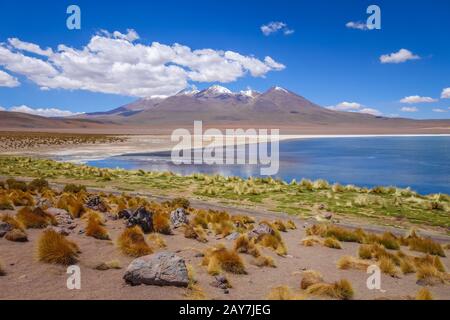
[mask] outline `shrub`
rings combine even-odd
[[[326,296],[342,300],[349,300],[353,298],[354,294],[353,288],[348,280],[343,279],[343,280],[338,281],[331,284],[327,283],[317,283],[310,286],[306,291],[309,294],[319,296]]]
[[[168,235],[172,234],[172,232],[169,219],[165,214],[161,213],[157,213],[153,215],[153,225],[155,232]]]
[[[41,192],[42,190],[47,189],[49,188],[49,184],[48,181],[42,178],[32,180],[29,184],[28,187],[29,190],[37,191]]]
[[[6,180],[7,186],[8,184],[8,189],[13,190],[19,190],[23,192],[26,192],[28,188],[27,189],[27,185],[25,182],[16,180],[16,179],[11,178]]]
[[[190,202],[189,200],[185,198],[180,197],[172,200],[171,203],[170,203],[173,208],[180,208],[189,209],[190,207]]]
[[[32,195],[27,192],[24,192],[20,190],[15,190],[10,193],[9,197],[12,201],[15,206],[34,206],[35,202],[33,197],[32,196]]]
[[[87,191],[86,186],[73,184],[68,184],[64,186],[63,192],[68,193],[79,193],[83,191],[85,192]]]
[[[329,237],[325,239],[323,244],[324,244],[325,247],[336,249],[342,249],[342,247],[339,241],[332,237]]]
[[[422,288],[417,292],[416,296],[416,300],[433,300],[433,297],[430,291],[426,288]]]
[[[202,265],[207,266],[208,273],[215,275],[219,274],[221,270],[235,274],[247,274],[243,262],[235,250],[228,250],[225,246],[221,245],[216,246],[207,250],[202,261]]]
[[[78,260],[78,256],[79,250],[78,246],[73,242],[68,240],[64,236],[53,230],[49,229],[44,231],[38,240],[37,248],[37,252],[38,260],[42,262],[57,264],[67,265],[71,265],[75,264]]]
[[[101,221],[102,220],[98,219],[95,215],[90,215],[88,219],[87,224],[85,231],[86,235],[93,238],[101,240],[110,240],[110,237],[106,228],[102,226]]]
[[[30,207],[24,207],[19,210],[16,216],[19,221],[27,228],[31,228],[40,229],[44,228],[50,225],[57,225],[57,221],[55,217],[38,207],[32,210]]]
[[[145,241],[144,234],[138,225],[130,228],[126,228],[123,232],[119,237],[117,241],[118,246],[121,251],[125,254],[134,257],[138,257],[148,255],[154,252],[152,250]]]
[[[5,238],[7,240],[15,242],[27,242],[28,240],[27,236],[25,232],[19,229],[14,229],[6,233]]]
[[[323,276],[317,271],[311,270],[307,270],[302,273],[302,277],[300,285],[301,289],[305,290],[311,286],[312,285],[323,282]]]

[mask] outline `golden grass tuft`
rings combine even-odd
[[[100,263],[94,267],[95,270],[104,271],[112,269],[118,269],[116,270],[122,269],[121,265],[119,260],[113,260],[109,261]]]
[[[0,196],[0,210],[14,210],[14,205],[10,198],[5,194],[1,195]]]
[[[433,297],[430,291],[426,288],[421,288],[417,293],[415,299],[418,300],[433,300]]]
[[[267,297],[268,300],[284,301],[285,300],[298,300],[302,299],[302,297],[298,295],[297,295],[287,286],[277,286],[279,287],[272,288]]]
[[[163,237],[156,233],[155,233],[148,235],[148,240],[156,247],[161,249],[167,247],[167,245]]]
[[[365,243],[372,244],[379,244],[383,246],[387,249],[395,250],[399,250],[400,248],[400,243],[398,239],[391,233],[387,232],[380,236],[375,234],[369,234],[366,236]]]
[[[307,236],[306,238],[302,239],[300,243],[304,246],[307,247],[312,247],[316,244],[320,244],[322,243],[321,239],[320,239],[316,236]]]
[[[93,238],[101,240],[110,240],[110,238],[109,234],[107,230],[102,224],[101,220],[99,219],[94,215],[90,215],[88,219],[85,231],[86,235]]]
[[[183,226],[184,230],[184,234],[185,238],[192,239],[194,239],[200,242],[204,243],[208,242],[206,233],[202,227],[201,226],[197,226],[193,227],[192,225],[187,225],[187,224]]]
[[[41,229],[46,227],[50,225],[57,225],[56,219],[53,215],[49,214],[37,206],[33,211],[30,207],[22,207],[16,215],[17,220],[19,220],[26,228],[30,228]]]
[[[397,277],[399,273],[398,269],[395,263],[391,258],[386,256],[381,256],[378,262],[379,267],[382,272],[391,276],[392,277]]]
[[[278,231],[283,232],[287,232],[287,228],[285,224],[281,220],[277,220],[272,223],[273,225]]]
[[[20,229],[18,230],[24,231],[25,230],[25,226],[12,215],[8,214],[4,214],[0,216],[0,221],[4,222],[10,225],[15,229]]]
[[[301,289],[305,290],[311,286],[312,285],[323,282],[324,281],[323,277],[320,272],[313,270],[308,270],[303,272],[302,273],[302,277],[300,285]]]
[[[119,237],[117,241],[117,245],[123,254],[133,257],[139,257],[151,254],[153,251],[150,247],[146,242],[141,227],[135,226],[130,228],[126,228]]]
[[[292,230],[296,230],[297,228],[296,224],[293,222],[295,221],[289,220],[286,222],[286,226],[287,228]]]
[[[168,235],[172,234],[172,232],[170,224],[170,220],[168,216],[164,213],[157,213],[153,215],[153,225],[155,232],[163,234]]]
[[[241,259],[236,251],[227,249],[224,245],[218,245],[214,247],[207,249],[203,258],[202,265],[207,266],[208,273],[212,275],[216,275],[220,274],[221,270],[231,273],[236,274],[245,274],[247,273],[242,259]]]
[[[437,243],[430,239],[426,238],[414,237],[410,237],[412,238],[408,239],[409,249],[415,251],[426,253],[443,257],[446,257],[445,253],[441,245],[442,244]]]
[[[369,261],[360,259],[350,256],[343,256],[338,260],[337,265],[339,269],[346,270],[353,269],[366,271],[367,269],[371,264]]]
[[[9,197],[15,206],[34,206],[35,202],[33,197],[29,192],[25,192],[20,190],[13,190],[9,195]]]
[[[318,296],[325,296],[337,299],[344,300],[349,300],[353,298],[354,294],[353,288],[348,280],[344,279],[333,283],[325,283],[323,282],[314,284],[310,286],[306,289],[306,292],[311,295]]]
[[[5,276],[6,275],[6,271],[4,269],[1,260],[0,263],[0,276]]]
[[[256,258],[260,256],[261,256],[260,250],[258,248],[254,241],[254,239],[250,240],[249,239],[247,235],[240,235],[235,241],[234,246],[234,250],[240,253],[243,253],[248,254]]]
[[[332,237],[329,237],[324,240],[323,245],[326,247],[334,249],[342,249],[342,245],[341,244],[338,240]]]
[[[276,268],[276,265],[274,260],[272,257],[263,255],[261,255],[253,259],[252,264],[253,264],[259,267],[269,267]]]
[[[68,193],[64,193],[59,199],[57,203],[57,208],[63,209],[69,212],[70,215],[75,219],[75,218],[79,218],[85,213],[84,202],[73,194]]]
[[[43,232],[38,240],[37,247],[37,256],[39,261],[49,263],[67,265],[71,265],[75,264],[78,260],[78,256],[79,250],[78,246],[73,242],[68,240],[64,236],[53,230],[48,229]]]
[[[189,284],[188,285],[188,289],[185,295],[190,300],[206,300],[206,296],[203,290],[198,284],[198,282],[196,278],[196,273],[194,268],[191,264],[187,264],[186,266],[188,273]]]
[[[6,233],[5,238],[6,240],[14,242],[27,242],[28,240],[27,234],[22,230],[18,229],[14,229]]]

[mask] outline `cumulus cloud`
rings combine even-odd
[[[346,27],[352,29],[364,30],[369,30],[368,26],[367,28],[367,23],[359,22],[355,22],[349,21],[351,22],[346,23]]]
[[[45,49],[45,50],[41,49],[38,45],[31,43],[22,41],[16,38],[9,38],[8,41],[10,45],[19,50],[27,51],[28,52],[43,56],[50,56],[53,54],[53,50],[50,48]]]
[[[414,54],[410,51],[406,49],[401,49],[397,52],[383,55],[380,58],[380,62],[384,64],[388,63],[392,63],[396,64],[405,62],[411,60],[415,60],[420,59],[420,56]]]
[[[260,28],[263,34],[266,36],[276,33],[280,31],[285,35],[289,35],[294,33],[295,31],[291,29],[289,29],[286,23],[282,22],[271,22],[269,23],[260,27]]]
[[[400,100],[401,103],[413,104],[418,103],[429,103],[436,102],[437,100],[430,97],[424,97],[416,95],[412,96],[408,96]]]
[[[338,111],[354,112],[361,113],[370,114],[376,116],[381,116],[382,114],[383,113],[378,110],[373,108],[369,108],[359,103],[355,102],[347,102],[345,101],[333,106],[328,106],[327,109]]]
[[[402,107],[401,110],[403,112],[411,112],[409,113],[418,112],[419,110],[419,109],[415,107]]]
[[[0,87],[10,87],[8,88],[16,87],[20,85],[20,83],[16,78],[1,70],[0,71]]]
[[[75,113],[70,111],[58,109],[56,108],[32,108],[25,105],[20,105],[22,106],[16,106],[9,109],[10,112],[17,112],[24,113],[41,116],[46,117],[67,117],[77,115],[81,113]]]
[[[443,113],[448,112],[446,110],[439,108],[435,108],[431,110],[434,112],[439,113]]]
[[[441,94],[441,98],[444,99],[449,99],[450,97],[450,87],[448,88],[443,89],[442,93]]]
[[[50,49],[42,50],[38,45],[24,42],[17,39],[9,39],[10,45],[0,44],[0,65],[7,70],[24,76],[38,85],[44,90],[57,89],[80,90],[140,97],[170,96],[188,87],[190,82],[232,82],[249,74],[255,77],[264,77],[268,72],[282,70],[286,67],[268,56],[261,60],[255,57],[243,55],[237,52],[208,49],[195,50],[180,44],[167,45],[156,42],[146,45],[137,42],[139,36],[136,31],[129,29],[126,33],[102,31],[92,37],[87,45],[79,49],[62,44],[55,50]],[[38,54],[42,57],[28,56],[27,52]]]

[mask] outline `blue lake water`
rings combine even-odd
[[[306,139],[280,142],[279,173],[275,176],[289,182],[293,179],[300,180],[304,178],[313,179],[325,179],[332,183],[351,184],[369,187],[380,185],[388,186],[409,187],[422,194],[435,193],[445,193],[450,194],[450,136],[430,136],[428,137],[375,137]],[[185,175],[191,174],[196,172],[229,176],[240,176],[246,178],[252,176],[260,176],[260,167],[253,165],[212,166],[208,165],[176,165],[172,163],[168,152],[148,154],[131,154],[113,157],[102,160],[90,161],[86,163],[92,166],[112,168],[137,169],[156,171],[171,171]]]

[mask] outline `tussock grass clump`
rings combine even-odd
[[[250,240],[249,239],[247,235],[240,235],[235,241],[234,246],[234,250],[240,253],[243,253],[248,254],[256,258],[260,256],[261,256],[260,250],[258,248],[254,241],[254,239]]]
[[[280,236],[268,234],[262,234],[264,235],[260,235],[256,241],[256,243],[262,246],[273,249],[277,254],[281,256],[285,256],[287,253],[287,249],[285,245]]]
[[[184,234],[185,238],[192,239],[194,239],[200,242],[204,243],[208,242],[207,236],[205,230],[201,227],[200,226],[194,227],[191,225],[187,225],[187,224],[183,226],[184,230]]]
[[[302,299],[302,297],[298,295],[297,295],[287,286],[277,286],[279,287],[272,288],[268,295],[267,296],[267,300],[281,301],[290,300],[298,300]]]
[[[14,206],[12,201],[11,200],[8,196],[9,195],[4,194],[0,194],[0,210],[14,210]]]
[[[7,186],[8,184],[8,189],[13,190],[18,190],[24,192],[26,192],[28,189],[27,185],[25,182],[16,180],[16,179],[11,178],[6,180]]]
[[[252,263],[257,266],[260,267],[269,267],[276,268],[276,265],[274,260],[272,257],[263,255],[261,255],[253,259]]]
[[[224,245],[217,245],[216,247],[210,248],[206,251],[201,265],[207,266],[208,273],[212,275],[216,275],[220,274],[221,270],[231,273],[236,274],[246,274],[245,266],[242,260],[239,256],[236,251],[227,249]]]
[[[305,290],[307,289],[311,286],[315,284],[320,283],[324,281],[322,274],[320,272],[313,270],[307,270],[302,273],[302,277],[300,285],[301,289]]]
[[[318,190],[322,190],[329,189],[330,187],[330,185],[328,181],[321,179],[320,179],[313,182],[313,189]]]
[[[146,242],[141,227],[135,226],[130,228],[126,228],[119,237],[117,241],[117,244],[120,250],[126,255],[134,257],[139,257],[151,254],[153,251]]]
[[[102,224],[101,220],[96,217],[95,215],[90,215],[88,219],[85,231],[86,235],[93,238],[101,240],[110,240],[110,238],[109,234],[107,230]]]
[[[323,245],[326,247],[334,249],[342,249],[341,243],[339,241],[332,237],[329,237],[324,240]]]
[[[301,244],[306,247],[312,247],[316,244],[322,244],[322,243],[321,239],[316,236],[309,236],[301,240]]]
[[[344,279],[333,283],[317,283],[310,286],[305,290],[309,294],[317,296],[326,296],[337,299],[344,300],[349,300],[353,298],[354,294],[353,288],[348,280]]]
[[[50,225],[57,225],[57,221],[55,217],[38,207],[32,210],[30,207],[23,207],[17,213],[16,217],[26,228],[30,228],[41,229],[46,227]]]
[[[287,228],[292,230],[296,230],[297,228],[296,224],[293,222],[295,221],[289,220],[286,222],[286,226]]]
[[[38,240],[37,247],[37,256],[39,261],[54,264],[71,265],[75,264],[78,260],[78,256],[79,250],[78,246],[73,242],[68,240],[64,236],[53,230],[47,228],[42,234]]]
[[[372,264],[370,261],[360,259],[350,256],[343,256],[338,260],[337,265],[339,269],[346,270],[353,269],[366,271],[368,267]]]
[[[418,300],[433,300],[433,297],[430,291],[426,288],[421,288],[417,293],[415,299]]]
[[[167,246],[166,242],[159,234],[155,233],[148,235],[148,240],[153,244],[154,244],[155,247],[160,248],[166,248]]]
[[[1,260],[0,263],[0,276],[5,276],[6,275],[6,271],[4,269]]]
[[[443,257],[446,257],[445,253],[441,245],[442,244],[437,243],[430,239],[426,238],[415,237],[411,237],[408,241],[410,251],[411,250],[426,253]]]
[[[4,222],[10,225],[13,229],[17,229],[23,231],[25,230],[25,226],[12,215],[8,214],[2,214],[4,215],[0,215],[0,221]]]
[[[362,243],[365,237],[365,233],[360,229],[352,230],[332,225],[319,224],[309,227],[306,231],[307,235],[311,235],[320,236],[325,238],[332,237],[340,241],[345,242],[353,242]]]
[[[119,260],[112,260],[110,261],[104,262],[97,264],[94,268],[95,270],[104,271],[110,270],[113,269],[118,269],[116,270],[122,269],[121,265]]]
[[[27,234],[23,231],[19,229],[14,229],[6,233],[5,238],[6,240],[14,242],[27,242],[28,240]]]
[[[229,235],[234,232],[236,228],[235,227],[232,221],[221,221],[217,223],[212,223],[210,224],[212,229],[216,235],[220,235],[224,237],[228,236]]]
[[[72,217],[73,218],[80,218],[85,212],[84,204],[83,200],[78,198],[74,195],[69,193],[64,193],[59,199],[57,203],[57,208],[67,210]]]
[[[379,267],[382,272],[391,276],[392,277],[397,277],[399,273],[398,269],[394,261],[390,258],[386,256],[382,256],[379,260],[378,263]]]
[[[30,193],[19,190],[13,190],[9,195],[9,197],[15,206],[34,206],[35,202],[33,197]]]
[[[432,286],[438,283],[442,283],[443,284],[450,280],[449,276],[445,273],[440,271],[434,266],[430,264],[424,264],[422,265],[417,265],[417,272],[416,274],[418,282],[425,285],[429,285]]]
[[[170,220],[166,214],[162,213],[157,213],[153,215],[153,225],[155,232],[167,235],[171,235],[173,233],[172,232],[170,224]]]
[[[373,259],[379,261],[383,258],[389,259],[390,260],[397,266],[399,266],[401,262],[401,259],[399,255],[396,255],[387,251],[383,246],[377,243],[375,244],[369,244],[361,245],[359,249],[359,257],[363,259],[368,259],[366,260]]]
[[[283,232],[287,232],[287,228],[285,224],[281,220],[277,220],[272,223],[273,225],[278,231]]]
[[[185,295],[185,296],[191,300],[206,300],[206,296],[203,290],[198,284],[198,282],[196,278],[196,273],[194,268],[191,264],[187,264],[186,266],[188,273],[188,277],[189,281],[188,285],[188,289]]]
[[[378,244],[383,245],[386,249],[395,250],[399,250],[400,248],[400,244],[398,239],[391,233],[387,232],[380,236],[375,234],[368,234],[366,237],[365,242],[369,244]]]
[[[181,197],[177,198],[176,198],[171,201],[170,204],[172,208],[182,208],[186,209],[186,210],[190,208],[190,202],[188,199]]]

